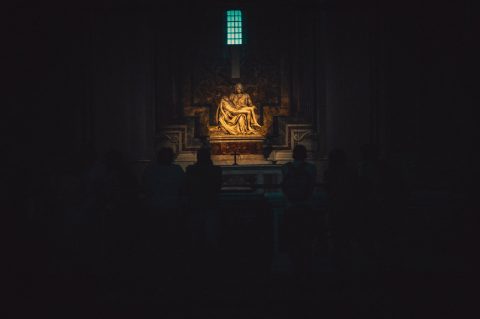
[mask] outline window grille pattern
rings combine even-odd
[[[226,10],[227,20],[227,45],[239,45],[243,44],[242,23],[242,14],[241,10]]]

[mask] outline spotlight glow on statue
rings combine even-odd
[[[235,86],[235,91],[229,97],[225,96],[222,98],[216,113],[216,118],[219,128],[223,129],[226,133],[233,135],[245,135],[258,134],[258,130],[262,127],[258,123],[255,112],[256,107],[252,102],[249,94],[243,92],[243,87],[241,83],[237,83]]]

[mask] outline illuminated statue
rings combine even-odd
[[[228,133],[234,135],[239,135],[256,134],[261,127],[258,123],[255,112],[256,106],[253,105],[249,94],[243,92],[243,88],[242,84],[238,83],[235,86],[235,92],[228,97],[224,96],[221,101],[217,110],[216,119],[219,125],[219,127]]]

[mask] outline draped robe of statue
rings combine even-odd
[[[249,94],[241,92],[243,93],[234,93],[227,97],[223,97],[217,110],[216,119],[220,127],[228,133],[234,135],[241,135],[256,134],[258,129],[261,127],[258,123],[256,118],[255,111],[256,107],[252,103]]]

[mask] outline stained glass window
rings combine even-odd
[[[241,10],[226,10],[227,20],[226,31],[227,39],[227,45],[240,45],[243,43],[242,24],[242,14]]]

